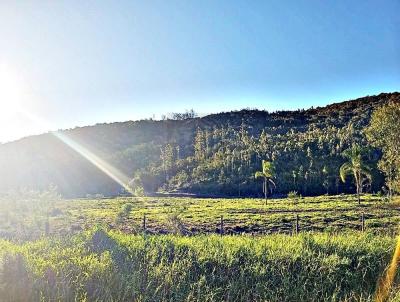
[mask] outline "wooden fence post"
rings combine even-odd
[[[365,220],[364,213],[362,213],[361,216],[361,231],[364,232],[365,230]]]
[[[221,214],[220,221],[220,235],[222,236],[224,232],[224,226],[223,217]]]
[[[300,215],[296,214],[296,224],[295,228],[296,236],[299,232],[299,216]]]
[[[146,232],[146,215],[144,212],[143,219],[143,232]]]
[[[268,222],[266,218],[264,224],[265,227],[264,234],[267,234],[268,227],[266,226],[268,226],[267,222]]]

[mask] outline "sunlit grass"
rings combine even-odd
[[[46,239],[20,244],[15,244],[0,239],[0,257],[3,261],[3,266],[0,270],[0,299],[14,301],[29,292],[30,297],[68,301],[78,300],[101,301],[372,301],[377,280],[384,270],[394,249],[395,240],[389,237],[351,232],[333,236],[329,234],[304,234],[297,236],[278,234],[259,237],[204,235],[189,237],[166,235],[149,236],[124,234],[116,231],[105,232],[100,229],[87,232],[71,238],[57,239]]]
[[[400,211],[398,211],[398,200],[392,203],[384,202],[381,197],[369,195],[363,196],[361,206],[357,204],[354,196],[331,196],[308,197],[295,201],[291,199],[272,199],[266,206],[262,199],[210,199],[188,198],[152,197],[123,197],[108,199],[87,199],[65,200],[59,199],[48,201],[39,199],[18,201],[3,199],[1,202],[0,237],[34,239],[43,235],[45,222],[49,222],[50,234],[65,234],[100,225],[130,233],[141,231],[143,216],[146,215],[148,233],[168,233],[180,231],[173,224],[178,224],[185,229],[185,234],[212,233],[218,232],[220,217],[223,216],[225,232],[229,234],[252,233],[260,234],[281,232],[286,233],[292,233],[296,215],[299,215],[301,231],[320,231],[339,232],[347,230],[361,230],[361,224],[360,217],[363,212],[366,219],[366,231],[371,232],[389,234],[396,233],[400,219]],[[132,203],[132,210],[126,215],[118,216],[124,206]]]

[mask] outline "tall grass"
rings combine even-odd
[[[8,241],[0,241],[0,301],[182,301],[349,301],[372,300],[378,278],[383,272],[390,259],[395,246],[394,238],[355,233],[350,233],[334,236],[326,234],[303,234],[298,236],[272,235],[259,237],[206,235],[187,237],[168,235],[150,236],[130,235],[97,229],[66,239],[43,239],[33,242],[15,244]]]

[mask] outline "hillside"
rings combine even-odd
[[[297,191],[305,195],[313,195],[328,192],[348,192],[353,189],[351,183],[342,184],[339,180],[337,171],[343,160],[341,153],[353,143],[367,144],[361,130],[368,124],[371,113],[374,109],[390,101],[400,102],[400,92],[363,97],[358,99],[307,110],[285,111],[271,113],[257,110],[245,110],[208,115],[204,117],[181,120],[142,120],[82,127],[59,132],[89,150],[134,180],[131,186],[150,192],[161,190],[221,195],[250,196],[259,195],[261,184],[254,179],[254,172],[260,168],[262,158],[276,161],[277,174],[275,194],[285,194],[290,191]],[[50,133],[26,138],[0,146],[0,192],[23,188],[32,189],[45,189],[55,184],[65,197],[80,197],[92,194],[116,195],[122,192],[122,187],[55,136]],[[383,185],[382,176],[375,170],[373,183],[364,190],[378,191]],[[373,150],[367,160],[376,161],[380,154],[379,150]]]

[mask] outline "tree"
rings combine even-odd
[[[145,196],[145,192],[144,190],[142,181],[139,175],[137,175],[130,181],[129,186],[131,190],[131,193],[133,193],[133,195],[138,197]]]
[[[271,162],[263,160],[262,163],[262,171],[258,171],[254,174],[256,179],[261,178],[263,178],[263,191],[265,199],[265,203],[267,204],[267,197],[269,186],[269,184],[271,184],[275,187],[276,187],[275,182],[271,179],[274,177],[275,171],[274,173],[275,168],[273,162]]]
[[[342,182],[346,182],[346,176],[353,175],[356,187],[356,192],[359,205],[361,203],[360,198],[360,193],[362,192],[362,188],[363,184],[366,179],[371,179],[371,167],[363,160],[363,156],[365,152],[365,148],[363,148],[358,145],[353,145],[353,147],[344,151],[343,156],[349,160],[340,167],[340,175]]]
[[[175,120],[180,120],[193,119],[197,117],[198,115],[192,108],[191,110],[187,110],[183,113],[169,113],[170,119]]]
[[[389,199],[392,198],[393,191],[400,191],[400,113],[400,103],[392,102],[374,111],[371,118],[369,126],[366,130],[366,134],[368,139],[372,144],[374,146],[382,149],[383,155],[378,164],[379,169],[386,175],[386,184],[389,190]]]
[[[171,144],[167,144],[164,148],[161,148],[160,158],[162,162],[163,169],[165,174],[165,177],[166,183],[169,179],[169,171],[173,166],[175,161],[174,154],[174,148]]]
[[[327,166],[324,166],[322,170],[323,178],[324,178],[323,183],[323,185],[326,190],[326,194],[329,194],[329,187],[330,183],[329,174],[329,170]]]
[[[194,155],[196,160],[200,162],[201,161],[205,159],[206,155],[206,145],[204,132],[199,128],[198,127],[196,134],[194,142]]]

